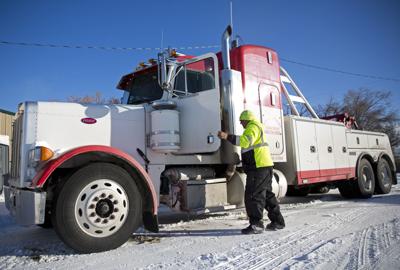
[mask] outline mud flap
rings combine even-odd
[[[145,229],[149,231],[157,233],[159,232],[159,228],[158,217],[157,215],[154,215],[150,212],[144,212],[143,215],[143,224]]]

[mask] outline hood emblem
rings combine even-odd
[[[82,123],[87,124],[94,124],[98,121],[96,119],[92,118],[82,118],[81,121]]]

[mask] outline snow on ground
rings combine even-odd
[[[118,249],[97,254],[80,255],[65,246],[57,237],[53,230],[36,227],[22,227],[15,224],[9,216],[4,204],[4,198],[0,197],[0,269],[159,269],[380,269],[400,269],[400,185],[396,185],[390,194],[377,196],[366,200],[343,200],[335,189],[324,195],[312,195],[305,198],[287,198],[280,204],[288,226],[283,230],[272,232],[265,232],[260,235],[241,235],[240,230],[247,225],[246,216],[242,209],[232,212],[212,214],[196,218],[181,216],[177,218],[169,216],[162,218],[161,233],[137,233],[124,245]]]

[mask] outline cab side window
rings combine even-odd
[[[202,60],[185,65],[180,71],[176,77],[174,87],[174,89],[181,92],[190,93],[197,93],[203,91],[210,90],[215,88],[215,79],[214,60],[211,58],[207,58]]]

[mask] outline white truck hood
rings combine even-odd
[[[33,146],[42,144],[52,149],[56,154],[60,154],[73,148],[89,145],[102,145],[114,147],[122,150],[133,156],[141,163],[143,162],[137,153],[136,149],[139,148],[145,151],[145,111],[143,106],[123,105],[89,105],[74,103],[52,102],[31,102],[26,104],[27,121],[32,122],[36,122],[30,129],[25,131],[29,136],[25,136],[25,138],[31,137]]]

